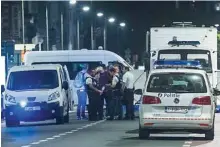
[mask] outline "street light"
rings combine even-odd
[[[115,22],[115,18],[112,17],[107,20],[111,23],[114,23]]]
[[[219,24],[215,24],[215,27],[219,27]]]
[[[97,14],[98,17],[102,17],[104,14],[100,12],[98,13]]]
[[[88,12],[90,9],[90,7],[86,6],[85,6],[81,9],[85,12]]]
[[[75,5],[77,1],[75,0],[71,0],[69,2],[71,5]]]
[[[123,22],[121,22],[120,25],[121,27],[125,27],[127,25]]]

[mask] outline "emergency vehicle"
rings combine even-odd
[[[213,88],[217,87],[220,88],[220,83],[219,85],[220,79],[220,70],[217,69],[217,28],[211,27],[198,27],[194,26],[191,22],[174,22],[172,27],[152,27],[150,30],[150,46],[149,51],[151,55],[151,70],[153,67],[153,65],[156,60],[193,60],[200,61],[204,70],[206,71],[211,83]]]
[[[207,72],[202,69],[202,65],[197,61],[187,61],[165,60],[159,60],[154,63],[153,70],[150,71],[143,90],[141,89],[136,89],[135,94],[141,95],[141,102],[139,112],[139,138],[141,139],[150,138],[150,133],[165,132],[169,131],[188,132],[205,134],[205,139],[210,140],[214,140],[214,134],[215,106],[216,106],[215,102],[216,96],[220,95],[220,91],[212,88]]]

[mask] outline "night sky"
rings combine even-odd
[[[164,25],[169,26],[172,22],[177,21],[189,21],[196,25],[200,26],[204,24],[208,26],[213,25],[220,22],[220,16],[214,9],[214,2],[179,2],[179,9],[175,9],[175,1],[167,2],[160,2],[138,1],[140,2],[134,1],[116,1],[118,2],[113,1],[109,2],[105,1],[93,1],[92,6],[94,11],[98,11],[100,10],[104,12],[108,16],[115,16],[118,22],[121,21],[126,21],[127,25],[126,35],[128,35],[127,40],[130,44],[127,46],[135,53],[139,53],[145,50],[145,35],[146,31],[148,31],[150,27],[154,26],[160,26]],[[133,32],[131,31],[133,28]]]

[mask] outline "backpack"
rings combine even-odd
[[[85,76],[84,78],[85,73],[81,71],[76,75],[74,83],[74,85],[76,88],[80,88],[84,86],[85,84]]]

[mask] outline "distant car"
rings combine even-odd
[[[214,140],[214,131],[215,109],[215,96],[220,95],[219,91],[215,89],[211,89],[211,86],[206,72],[202,70],[193,69],[177,68],[169,68],[165,69],[155,69],[150,72],[146,83],[144,89],[136,89],[135,94],[142,95],[140,107],[139,112],[139,139],[146,139],[150,137],[150,133],[172,131],[179,131],[199,133],[204,133],[206,140]]]

